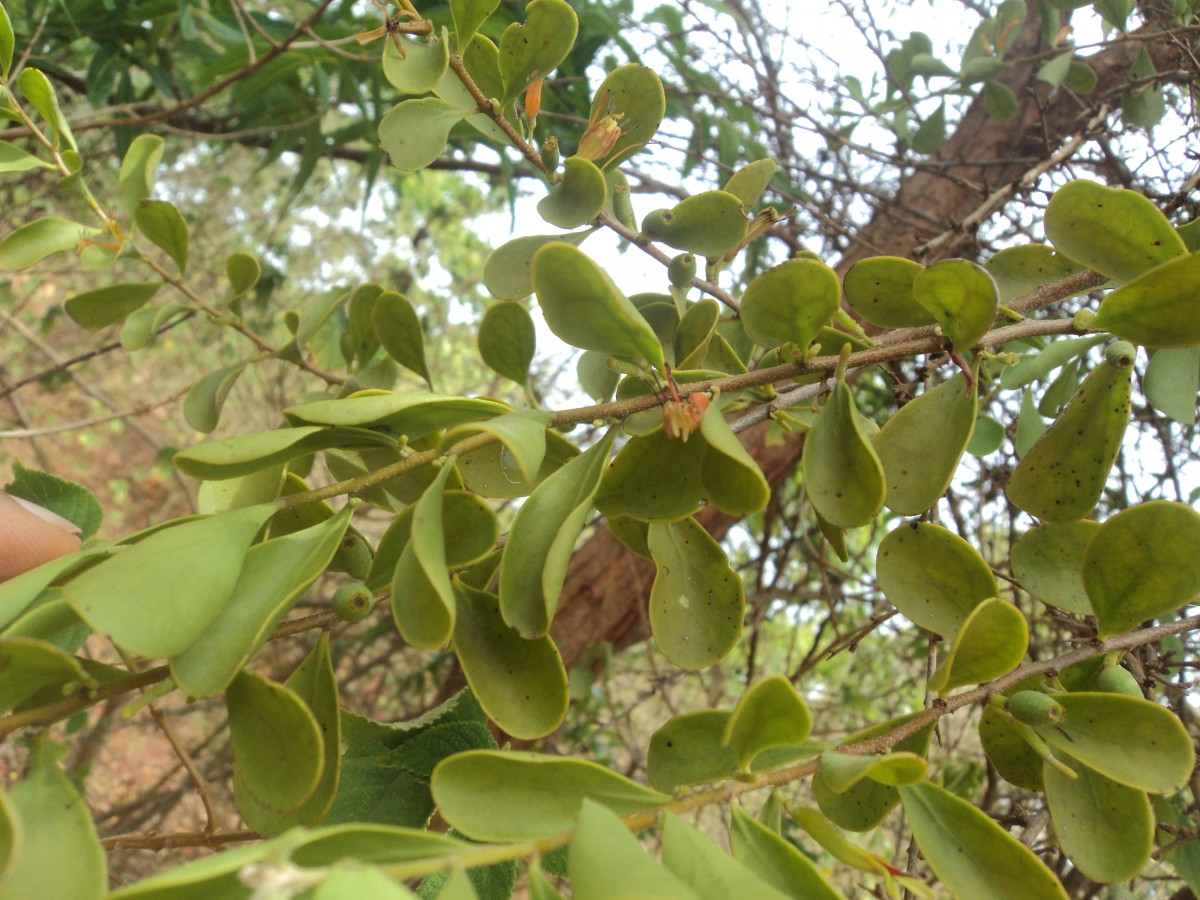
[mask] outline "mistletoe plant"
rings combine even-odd
[[[427,21],[409,5],[364,41],[383,36],[382,71],[404,98],[382,120],[378,137],[393,166],[411,172],[432,164],[462,135],[515,149],[546,178],[539,213],[556,233],[518,238],[496,249],[481,274],[494,297],[477,334],[483,362],[523,386],[536,345],[530,297],[558,338],[580,350],[579,383],[596,404],[562,411],[435,392],[420,321],[407,296],[373,283],[319,296],[282,316],[290,338],[277,346],[253,329],[241,312],[261,273],[253,255],[228,256],[225,297],[206,299],[188,284],[188,226],[177,207],[154,195],[163,139],[142,134],[125,153],[114,204],[93,197],[70,126],[44,73],[13,67],[14,31],[0,8],[0,112],[33,135],[29,149],[0,143],[0,171],[50,169],[91,218],[37,218],[0,241],[0,266],[21,271],[52,255],[75,253],[84,266],[142,273],[71,297],[65,312],[88,330],[121,324],[121,343],[138,349],[181,318],[199,315],[246,340],[245,358],[199,379],[185,400],[188,422],[210,433],[235,382],[249,367],[279,359],[309,373],[318,393],[282,410],[279,428],[198,444],[175,455],[177,469],[197,479],[200,513],[82,549],[0,585],[0,731],[39,730],[25,778],[0,796],[0,894],[84,898],[106,893],[106,867],[95,828],[44,729],[110,698],[149,688],[138,705],[177,690],[190,698],[222,698],[228,714],[237,808],[256,841],[117,889],[112,897],[404,897],[419,879],[421,896],[506,898],[523,871],[532,897],[556,898],[564,876],[574,897],[840,897],[810,848],[889,892],[931,896],[933,879],[959,898],[1065,898],[1066,890],[1037,853],[945,786],[925,757],[939,719],[983,706],[978,740],[996,770],[1014,786],[1044,793],[1056,845],[1090,880],[1126,882],[1150,862],[1157,822],[1193,773],[1193,741],[1176,715],[1148,698],[1120,661],[1127,650],[1200,625],[1173,615],[1200,593],[1200,515],[1184,504],[1153,500],[1092,520],[1129,423],[1132,367],[1144,353],[1162,410],[1192,409],[1200,334],[1200,227],[1176,227],[1144,196],[1080,180],[1062,186],[1044,214],[1048,244],[1017,245],[979,264],[867,258],[842,277],[804,252],[759,274],[739,293],[720,284],[741,253],[780,219],[772,207],[755,214],[776,173],[769,158],[748,164],[714,189],[636,218],[622,163],[651,147],[667,106],[658,74],[637,64],[617,67],[598,85],[574,155],[536,137],[543,81],[571,52],[578,21],[565,0],[536,0],[494,41],[483,32],[496,0],[450,0],[450,22]],[[552,734],[568,712],[568,673],[549,633],[576,541],[598,511],[621,540],[657,567],[647,616],[657,647],[678,668],[700,670],[728,656],[742,635],[746,591],[724,548],[694,518],[705,505],[739,518],[764,510],[772,490],[736,432],[765,419],[806,431],[801,477],[829,553],[845,558],[848,533],[888,516],[907,517],[877,547],[876,584],[901,614],[945,643],[928,681],[928,707],[831,742],[812,740],[813,718],[801,692],[778,674],[753,682],[732,708],[689,711],[663,722],[647,748],[648,787],[588,760],[498,749],[488,724],[521,741]],[[982,399],[1057,377],[1062,400],[1051,424],[1012,473],[1007,498],[1037,520],[1010,547],[1018,586],[1094,636],[1063,656],[1029,661],[1029,623],[978,549],[928,515],[949,488],[980,423]],[[371,614],[378,603],[410,646],[455,653],[470,689],[412,723],[384,724],[340,710],[328,632]],[[864,369],[925,355],[929,386],[878,426],[858,411],[855,382]],[[580,245],[609,233],[663,264],[661,291],[629,295]],[[876,829],[897,806],[929,869],[898,870],[844,835]],[[95,531],[97,510],[82,489],[24,469],[11,487]],[[266,642],[312,631],[321,638],[288,680],[277,684],[251,667]],[[324,572],[348,574],[328,613],[291,620],[288,612]],[[683,819],[686,812],[716,804],[729,807],[729,854]],[[738,797],[808,780],[815,807],[775,793],[758,819],[742,811]],[[374,547],[353,524],[362,503],[393,516]],[[309,350],[333,328],[345,371],[318,367]],[[92,633],[109,639],[124,664],[104,665],[77,653]],[[384,355],[424,379],[430,390],[393,392]],[[1004,67],[1002,42],[974,47],[971,63]],[[1088,292],[1102,298],[1095,310],[1056,316],[1064,301]],[[319,457],[333,481],[314,490],[304,477]],[[649,855],[634,835],[655,828],[662,858]],[[503,535],[495,509],[524,498]],[[807,835],[808,851],[783,836],[785,818]],[[435,809],[451,832],[428,829]]]

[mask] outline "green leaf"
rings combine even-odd
[[[321,882],[303,895],[314,900],[359,900],[364,897],[373,900],[402,900],[418,896],[393,880],[378,868],[361,866],[355,862],[344,864],[335,864]]]
[[[1007,390],[1014,390],[1034,382],[1046,380],[1052,371],[1081,357],[1088,349],[1110,339],[1105,335],[1092,335],[1086,337],[1061,339],[1053,341],[1043,350],[1021,356],[1016,365],[1007,367],[1002,371],[1000,382],[1002,387]]]
[[[722,743],[733,749],[742,772],[749,772],[754,759],[765,750],[803,745],[812,729],[812,717],[806,704],[786,678],[780,675],[772,675],[757,681],[742,694],[725,727]]]
[[[664,117],[666,105],[664,90],[659,74],[653,68],[631,63],[611,70],[595,92],[590,109],[590,121],[595,122],[607,115],[617,116],[621,134],[606,155],[594,161],[602,168],[610,171],[648,144],[656,133]]]
[[[0,894],[6,897],[57,897],[87,900],[106,894],[108,881],[104,851],[99,843],[88,807],[68,777],[59,768],[56,761],[63,753],[61,746],[44,737],[35,744],[26,777],[13,788],[9,796],[11,810],[21,837],[9,867],[0,877]]]
[[[1035,731],[1054,749],[1120,784],[1151,793],[1171,795],[1186,785],[1194,766],[1195,756],[1191,739],[1182,723],[1173,713],[1152,701],[1109,692],[1055,693],[1054,698],[1065,710],[1065,718],[1058,723],[1033,726]]]
[[[528,641],[504,623],[497,597],[455,581],[458,610],[454,628],[453,645],[468,683],[488,716],[507,733],[518,739],[533,740],[550,734],[563,722],[569,702],[567,673],[558,650],[548,635]]]
[[[316,401],[285,409],[284,414],[291,424],[342,426],[376,429],[386,428],[396,435],[407,437],[410,443],[433,432],[478,420],[488,419],[511,412],[511,407],[494,400],[423,392],[394,392],[365,391],[341,399]]]
[[[890,531],[879,545],[876,563],[878,583],[890,602],[915,624],[951,640],[959,632],[976,606],[984,600],[998,595],[995,579],[989,566],[975,549],[961,538],[941,526],[921,522],[903,525]]]
[[[444,647],[454,633],[456,609],[454,591],[447,568],[442,514],[446,480],[454,468],[453,461],[443,465],[433,483],[424,491],[414,507],[411,538],[400,557],[392,581],[392,613],[400,632],[408,644],[425,649]]]
[[[574,896],[582,900],[589,898],[655,898],[659,900],[699,900],[699,896],[648,854],[615,813],[599,804],[585,800],[570,847],[568,870]]]
[[[1143,380],[1143,389],[1147,399],[1153,407],[1183,425],[1190,426],[1196,422],[1196,399],[1200,386],[1200,347],[1159,350],[1152,355]]]
[[[441,37],[431,33],[427,38],[412,39],[397,36],[404,49],[403,54],[391,40],[385,42],[382,57],[382,70],[387,81],[401,93],[412,94],[423,94],[432,91],[446,73],[449,60],[448,30],[443,27]]]
[[[531,315],[522,304],[511,301],[498,301],[489,305],[478,327],[477,342],[482,360],[493,370],[523,387],[528,379],[528,372],[536,351],[536,331]]]
[[[134,216],[138,229],[153,243],[169,255],[177,266],[181,275],[186,272],[188,253],[188,227],[182,215],[174,205],[164,201],[142,200],[136,207]]]
[[[458,568],[478,561],[491,552],[498,536],[498,525],[494,514],[484,499],[469,491],[447,490],[443,497],[443,525],[446,533],[455,537],[446,547],[446,563],[449,568]],[[380,540],[369,570],[365,577],[368,587],[377,592],[390,584],[399,559],[411,537],[414,507],[410,504],[402,510]]]
[[[709,451],[705,443],[694,439],[686,442],[670,439],[661,429],[648,435],[631,439],[620,450],[606,471],[595,497],[595,505],[606,517],[627,516],[643,521],[656,522],[677,521],[695,513],[702,505],[705,495],[701,480],[702,465]]]
[[[386,291],[377,296],[372,307],[371,319],[378,340],[390,357],[419,376],[432,387],[425,354],[423,330],[418,316],[410,301],[401,293]]]
[[[1036,76],[1038,80],[1048,83],[1052,88],[1056,88],[1063,84],[1069,73],[1071,64],[1074,54],[1074,50],[1069,50],[1056,56],[1042,65],[1039,69]]]
[[[827,750],[821,757],[821,771],[826,786],[835,793],[843,794],[864,780],[868,779],[893,787],[916,784],[925,780],[927,768],[925,760],[916,754],[907,752],[895,752],[879,756],[851,755]]]
[[[789,341],[802,349],[808,347],[821,329],[830,322],[841,300],[841,287],[836,273],[820,261],[809,259],[795,259],[770,269],[755,278],[747,288],[742,300],[741,320],[748,334],[755,342],[768,347]]]
[[[1083,766],[1075,766],[1078,777],[1072,780],[1047,762],[1043,770],[1046,799],[1058,844],[1077,869],[1093,881],[1111,883],[1127,881],[1139,874],[1149,861],[1154,845],[1155,821],[1148,795],[1144,792],[1117,783]]]
[[[633,305],[615,285],[604,270],[574,246],[565,242],[550,242],[536,251],[532,264],[532,280],[548,326],[560,338],[573,346],[600,351],[637,364],[647,363],[661,369],[664,363],[662,346],[652,330]]]
[[[112,555],[114,548],[102,546],[63,556],[0,583],[0,629],[9,627],[50,584],[95,561]]]
[[[43,161],[6,141],[0,141],[0,173],[7,172],[22,172],[37,168],[55,168],[52,164]],[[3,9],[0,7],[0,41],[2,41]]]
[[[1196,285],[1200,277],[1200,252],[1166,261],[1134,278],[1104,298],[1094,319],[1094,327],[1106,330],[1119,337],[1147,347],[1178,348],[1200,345],[1200,314],[1194,301]]]
[[[596,230],[590,228],[572,234],[527,236],[510,240],[492,252],[485,265],[483,276],[485,285],[491,294],[500,300],[520,300],[534,293],[532,277],[532,259],[541,246],[554,242],[565,242],[577,246]]]
[[[1001,82],[989,79],[984,85],[984,101],[989,114],[994,119],[1002,121],[1012,117],[1017,111],[1018,106],[1016,97],[1011,88]]]
[[[122,161],[118,179],[125,210],[134,211],[140,203],[148,197],[153,189],[157,170],[163,154],[164,140],[159,135],[143,134],[136,137],[130,144]]]
[[[112,285],[78,294],[68,300],[65,305],[66,312],[78,324],[91,331],[99,330],[120,321],[146,304],[162,286],[162,281],[142,283],[125,283]]]
[[[927,118],[922,121],[913,137],[911,143],[913,150],[922,154],[931,155],[937,152],[945,139],[946,127],[945,105],[943,101]]]
[[[1000,291],[1000,302],[1007,304],[1041,287],[1083,270],[1082,266],[1046,245],[1040,244],[1029,244],[1004,249],[992,256],[985,264],[985,268],[995,280]],[[1052,347],[1065,342],[1056,340]],[[1078,340],[1094,340],[1094,338],[1083,338]]]
[[[180,471],[197,478],[209,480],[223,480],[242,476],[333,447],[356,449],[394,446],[395,438],[367,428],[307,426],[281,429],[205,443],[175,454],[174,463]]]
[[[0,5],[0,78],[7,79],[10,71],[15,45],[14,33],[8,16],[2,5]]]
[[[460,109],[439,98],[423,98],[402,101],[385,114],[379,124],[379,140],[392,165],[401,171],[410,172],[428,167],[442,155],[451,129],[470,113],[471,109]]]
[[[470,42],[480,27],[491,15],[499,5],[499,0],[450,0],[450,8],[456,36],[455,41],[456,51],[461,53]]]
[[[824,849],[836,859],[859,870],[882,876],[890,874],[888,865],[878,855],[868,852],[844,837],[833,824],[816,810],[809,808],[794,808],[790,810],[790,817],[801,827]]]
[[[843,895],[827,882],[813,862],[794,845],[769,828],[755,820],[735,804],[731,811],[730,839],[733,857],[749,869],[759,873],[761,877],[796,900],[843,900]]]
[[[709,297],[690,304],[680,319],[673,338],[673,349],[677,368],[682,370],[693,369],[702,365],[707,356],[708,347],[713,337],[720,318],[721,308],[719,303]]]
[[[701,419],[699,435],[703,440],[705,450],[700,468],[701,485],[707,500],[728,515],[743,516],[760,512],[765,508],[770,497],[770,488],[758,464],[740,442],[724,417],[719,403],[711,402]]]
[[[1136,127],[1151,129],[1161,121],[1165,114],[1166,110],[1162,84],[1151,82],[1129,90],[1121,98],[1122,115],[1126,125]],[[1144,46],[1139,48],[1130,69],[1129,77],[1131,81],[1152,80],[1158,73],[1149,55]]]
[[[244,670],[231,683],[226,693],[231,744],[234,752],[234,791],[238,809],[251,828],[270,827],[284,814],[297,810],[316,790],[324,763],[324,748],[318,723],[304,702],[291,689]]]
[[[1176,610],[1200,593],[1200,557],[1194,551],[1200,540],[1200,514],[1184,504],[1162,501],[1149,501],[1119,512],[1104,523],[1088,543],[1083,562],[1084,586],[1096,617],[1100,639],[1131,631],[1145,621]]]
[[[647,777],[651,784],[663,791],[674,791],[682,787],[728,778],[738,770],[738,757],[733,748],[722,743],[731,715],[730,711],[705,709],[672,717],[653,734],[647,757]],[[764,750],[751,763],[750,772],[763,772],[812,757],[827,748],[827,744],[809,741],[793,746],[785,746]]]
[[[37,109],[54,133],[54,144],[60,150],[64,148],[74,151],[79,150],[66,118],[63,113],[53,86],[45,74],[39,69],[28,66],[21,70],[17,83],[26,100]]]
[[[109,635],[122,647],[150,658],[176,656],[196,641],[220,615],[228,602],[251,542],[274,508],[268,504],[188,521],[156,532],[70,580],[63,588],[64,596],[76,612],[96,630]]]
[[[1010,900],[1016,896],[1026,900],[1066,900],[1067,894],[1060,883],[1031,850],[995,823],[988,815],[971,804],[932,784],[924,784],[899,788],[907,818],[915,839],[930,867],[953,896],[975,900]]]
[[[0,640],[0,664],[6,676],[0,686],[0,711],[6,712],[42,695],[57,699],[97,687],[99,683],[86,674],[78,661],[54,645],[33,638],[7,637]]]
[[[777,168],[776,161],[767,157],[746,164],[733,173],[721,189],[739,198],[745,208],[750,209],[760,201]]]
[[[503,81],[504,93],[500,106],[505,108],[527,89],[531,83],[548,75],[566,59],[574,44],[578,28],[578,19],[575,12],[565,0],[533,0],[525,7],[526,19],[524,23],[513,23],[504,30],[499,43],[499,65]]]
[[[953,641],[952,648],[929,680],[929,689],[944,696],[956,688],[966,685],[981,684],[1006,674],[1016,668],[1025,657],[1029,641],[1028,627],[1024,617],[1016,607],[996,599],[986,599],[972,610]]]
[[[596,217],[603,207],[607,194],[607,186],[603,172],[592,161],[573,155],[564,161],[561,179],[553,186],[549,195],[541,200],[537,206],[538,212],[545,221],[560,228],[571,229],[589,222]]]
[[[221,411],[229,393],[248,364],[248,359],[231,366],[214,371],[205,376],[196,383],[187,394],[184,405],[184,414],[189,426],[202,433],[210,433],[217,428]]]
[[[531,840],[570,831],[585,800],[593,800],[620,816],[660,807],[672,798],[638,784],[602,766],[583,760],[523,752],[478,750],[455,755],[441,762],[433,773],[432,790],[440,812],[449,823],[473,840],[493,842]],[[479,796],[488,796],[488,804],[479,803]]]
[[[1085,95],[1094,90],[1098,82],[1098,75],[1092,67],[1080,61],[1072,61],[1065,84],[1068,88],[1079,94]]]
[[[883,470],[887,491],[884,504],[898,515],[917,515],[932,507],[948,488],[974,430],[978,405],[975,385],[968,386],[965,374],[960,374],[907,403],[885,423],[872,442]]]
[[[726,900],[731,897],[750,896],[767,900],[785,900],[789,896],[728,855],[672,812],[663,816],[662,835],[662,860],[665,867],[687,884],[704,900]]]
[[[979,724],[980,743],[989,761],[1003,778],[1011,783],[1029,790],[1041,792],[1044,788],[1042,777],[1044,760],[1030,745],[1019,732],[1011,717],[993,706],[985,705]]]
[[[550,414],[535,410],[518,410],[485,421],[459,426],[445,433],[440,444],[440,448],[448,448],[455,442],[473,433],[488,433],[497,437],[500,444],[493,444],[467,454],[460,459],[458,467],[467,487],[488,497],[523,496],[567,461],[578,455],[578,449],[558,432],[546,430],[551,420]],[[496,490],[491,483],[493,479],[505,482],[511,491]]]
[[[80,539],[85,542],[95,535],[102,523],[104,512],[94,495],[82,485],[39,470],[25,467],[17,460],[13,460],[12,467],[14,479],[2,488],[9,495],[30,501],[61,516],[80,528]]]
[[[1052,197],[1045,214],[1046,235],[1060,251],[1076,261],[1120,282],[1126,282],[1187,252],[1182,240],[1161,211],[1145,197],[1131,190],[1110,188],[1093,182],[1078,180],[1064,185]]]
[[[329,565],[339,547],[352,513],[352,507],[348,506],[338,515],[312,527],[252,546],[247,553],[225,609],[186,650],[170,659],[171,673],[179,687],[193,697],[215,696],[225,691],[236,675],[262,647],[276,626],[315,580]]]
[[[947,260],[933,264],[915,275],[913,285],[913,298],[937,319],[943,333],[958,351],[969,349],[986,334],[998,311],[999,303],[998,289],[995,282],[985,269],[967,260]]]
[[[723,549],[695,519],[689,517],[674,523],[649,525],[647,545],[657,569],[648,604],[651,630],[658,647],[671,662],[684,669],[697,670],[716,663],[732,650],[743,630],[744,587],[740,576],[732,569]]]
[[[97,234],[98,230],[61,218],[47,216],[21,226],[7,235],[0,243],[0,267],[17,271],[28,268],[54,254],[75,250],[80,241],[91,235]]]
[[[919,264],[903,258],[884,256],[862,260],[851,267],[845,278],[844,287],[846,302],[867,321],[885,328],[898,328],[931,324],[937,321],[932,313],[919,304],[914,297],[913,288],[916,277],[924,268]]]
[[[1092,608],[1085,589],[1082,571],[1087,545],[1100,527],[1099,523],[1088,520],[1038,526],[1021,535],[1011,548],[1011,561],[1013,573],[1023,588],[1042,602],[1079,615],[1093,615]]]
[[[230,289],[235,297],[245,294],[255,287],[259,281],[261,274],[261,267],[256,257],[250,254],[241,252],[230,253],[226,260],[226,276],[230,283]]]
[[[707,257],[719,257],[738,246],[746,235],[749,222],[742,210],[742,202],[737,196],[723,191],[707,191],[688,197],[672,208],[652,211],[643,219],[641,229],[643,235],[650,240],[664,243],[676,249]]]
[[[15,856],[19,851],[24,840],[24,829],[8,796],[4,791],[0,789],[0,886],[4,884],[4,879]],[[0,18],[4,15],[2,6],[0,6]]]
[[[841,528],[851,528],[869,524],[881,510],[886,496],[886,486],[882,465],[865,431],[850,389],[843,379],[839,379],[829,399],[818,415],[805,440],[802,458],[803,476],[812,505],[825,520]]]
[[[997,451],[1003,443],[1006,433],[1003,426],[994,419],[988,416],[979,416],[976,421],[973,435],[967,446],[966,451],[972,455],[980,458],[988,456]]]
[[[499,580],[499,602],[504,621],[527,639],[544,635],[550,627],[575,544],[593,508],[593,501],[618,430],[611,427],[604,437],[581,455],[573,459],[541,483],[517,513],[504,549]]]

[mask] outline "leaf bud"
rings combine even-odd
[[[558,168],[560,160],[559,144],[557,138],[551,134],[541,143],[541,155],[547,176],[553,176]]]

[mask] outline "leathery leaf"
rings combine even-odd
[[[866,434],[850,389],[843,380],[839,380],[826,404],[822,409],[807,436],[803,450],[802,463],[804,480],[810,501],[824,519],[842,529],[868,525],[882,509],[886,493],[884,474],[879,458]]]
[[[1093,611],[1084,585],[1082,570],[1087,545],[1101,524],[1087,519],[1071,522],[1038,526],[1022,534],[1012,546],[1010,555],[1013,573],[1023,588],[1043,603],[1080,615],[1091,615]]]
[[[454,828],[473,840],[494,842],[532,840],[571,830],[585,800],[597,802],[619,816],[656,808],[670,801],[670,796],[645,787],[598,764],[583,760],[525,752],[472,750],[444,759],[434,771],[431,784],[433,795],[441,814]],[[479,796],[489,796],[489,803],[479,803]]]
[[[659,648],[673,663],[685,669],[700,669],[719,661],[735,646],[743,627],[744,589],[741,578],[731,567],[723,549],[692,517],[674,523],[650,525],[646,542],[657,570],[650,597],[649,615],[652,633]]]
[[[992,571],[980,554],[966,541],[939,525],[921,522],[904,525],[894,529],[880,543],[876,562],[878,583],[890,602],[913,623],[952,640],[973,611],[983,600],[997,596],[997,585]]]
[[[538,203],[538,212],[545,221],[559,228],[570,229],[585,224],[597,216],[604,204],[607,194],[607,186],[603,172],[590,160],[574,156],[568,158],[563,165],[562,179],[552,187],[551,193]]]
[[[889,509],[901,515],[917,515],[927,510],[945,493],[974,431],[978,405],[975,386],[968,386],[965,375],[960,374],[909,402],[887,421],[872,441],[883,469],[887,492],[884,503]]]
[[[959,686],[984,683],[1012,671],[1024,659],[1028,646],[1029,633],[1025,618],[1015,606],[989,597],[972,610],[953,641],[950,651],[929,680],[929,689],[943,696]]]
[[[456,610],[455,599],[446,561],[443,515],[445,484],[454,467],[453,462],[447,462],[414,506],[411,537],[400,556],[392,580],[392,612],[400,633],[409,644],[425,649],[436,649],[446,645],[454,631]]]
[[[536,488],[518,512],[505,545],[499,584],[500,608],[506,623],[528,639],[545,634],[552,621],[572,551],[589,514],[618,429],[613,427],[599,442],[552,474]]]
[[[1200,343],[1200,305],[1195,302],[1197,286],[1200,281],[1200,253],[1172,259],[1140,275],[1106,296],[1102,301],[1093,324],[1095,328],[1107,330],[1118,337],[1150,348],[1176,348],[1193,347]]]
[[[467,586],[456,579],[455,586],[458,609],[454,628],[453,646],[472,691],[489,717],[507,733],[519,739],[532,740],[548,735],[562,723],[569,699],[567,674],[558,650],[548,635],[528,641],[503,622],[497,596]]]
[[[742,300],[741,319],[748,335],[757,343],[770,347],[786,342],[794,343],[802,349],[808,347],[821,329],[831,321],[841,299],[841,286],[836,273],[822,262],[812,259],[795,259],[772,268],[756,277],[747,288]]]
[[[931,324],[937,321],[932,313],[916,301],[913,291],[914,280],[924,267],[913,261],[896,257],[875,257],[857,262],[845,276],[844,290],[847,303],[867,321],[885,328],[898,328]]]
[[[812,729],[812,717],[807,705],[787,679],[780,675],[773,675],[757,681],[742,694],[725,727],[722,744],[731,748],[737,756],[739,766],[743,772],[748,772],[756,757],[764,751],[777,748],[798,746],[804,743]]]
[[[995,282],[985,269],[967,260],[946,260],[935,264],[917,273],[913,285],[914,299],[935,317],[943,332],[955,349],[962,351],[970,348],[987,332],[998,311],[999,293]]]

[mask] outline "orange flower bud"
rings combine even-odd
[[[544,79],[539,78],[531,84],[530,84],[526,92],[524,105],[524,109],[526,117],[531,120],[537,117],[540,110],[542,89]]]

